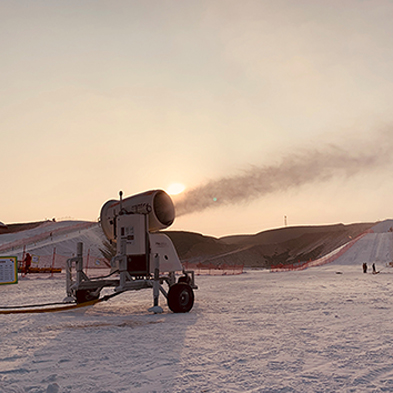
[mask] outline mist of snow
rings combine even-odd
[[[308,184],[328,181],[337,178],[349,178],[364,173],[378,170],[391,162],[392,132],[385,132],[379,134],[373,141],[362,145],[353,146],[346,148],[342,146],[331,144],[318,149],[303,149],[299,152],[290,154],[283,158],[280,162],[269,165],[259,166],[253,166],[242,173],[213,180],[184,192],[179,199],[175,200],[176,214],[178,216],[196,212],[226,204],[234,204],[257,199],[269,194],[276,193]]]

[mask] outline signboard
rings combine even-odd
[[[40,256],[32,255],[31,267],[38,268],[39,266]]]
[[[18,282],[18,270],[17,257],[15,256],[0,256],[0,285],[5,284],[14,284]]]

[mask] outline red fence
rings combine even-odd
[[[233,275],[242,274],[244,269],[244,265],[235,265],[223,264],[217,265],[211,264],[196,263],[184,262],[183,267],[187,270],[193,270],[196,275]],[[72,257],[57,254],[54,247],[52,255],[38,255],[31,252],[32,259],[31,268],[50,269],[57,269],[59,268],[64,269],[66,266],[66,261]],[[83,258],[84,264],[84,271],[96,269],[107,269],[110,267],[108,261],[104,258],[91,255],[89,249],[86,256],[85,254]],[[22,258],[18,263],[20,268],[23,268],[24,264],[24,254]]]
[[[72,256],[68,256],[62,255],[56,253],[56,248],[53,248],[52,254],[40,255],[30,252],[32,259],[31,264],[31,268],[50,269],[57,269],[59,268],[64,269],[66,265],[68,259],[72,258]],[[107,269],[109,266],[109,262],[103,257],[90,254],[90,248],[87,253],[83,258],[84,266],[84,270],[91,269]],[[23,268],[24,266],[25,252],[24,250],[22,258],[18,262],[18,267]]]
[[[222,264],[218,265],[210,264],[197,263],[183,262],[183,267],[187,270],[193,270],[196,275],[230,275],[241,274],[243,273],[244,265],[232,265]]]
[[[328,254],[322,257],[315,260],[303,261],[299,261],[295,263],[289,264],[280,264],[271,266],[271,272],[277,272],[292,271],[303,270],[309,267],[318,266],[324,265],[332,262],[337,259],[350,249],[353,245],[367,234],[373,232],[372,230],[368,230],[349,242],[340,247]]]
[[[233,275],[242,274],[244,269],[244,265],[236,265],[220,264],[220,265],[196,263],[184,262],[183,267],[187,270],[193,270],[196,275]],[[54,249],[52,255],[37,255],[31,252],[32,259],[31,268],[60,268],[64,269],[66,266],[66,262],[71,257],[57,254],[55,248]],[[108,269],[108,261],[101,257],[89,255],[89,250],[86,256],[84,254],[84,268],[85,272],[91,269]],[[23,267],[23,258],[19,263],[20,267]]]

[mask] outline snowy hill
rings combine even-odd
[[[371,228],[370,233],[367,233],[358,240],[353,242],[353,244],[340,256],[332,262],[335,265],[360,265],[363,263],[367,263],[371,268],[371,264],[375,263],[380,269],[393,261],[393,220],[386,220],[377,224]]]
[[[20,261],[26,251],[40,258],[40,265],[50,265],[55,258],[55,266],[59,266],[64,267],[67,259],[75,255],[77,243],[81,241],[84,245],[84,256],[95,259],[95,264],[99,266],[100,262],[104,266],[99,248],[103,248],[103,242],[105,238],[99,225],[97,222],[75,221],[68,221],[58,222],[49,221],[37,224],[37,226],[27,225],[28,229],[15,232],[11,231],[0,234],[0,255],[10,255],[17,256]]]
[[[173,231],[166,232],[172,239],[178,251],[181,260],[199,263],[218,265],[222,264],[237,265],[243,265],[247,267],[256,267],[269,268],[274,265],[281,264],[289,264],[300,261],[315,260],[337,249],[376,225],[376,223],[357,223],[346,225],[342,224],[311,226],[288,227],[265,231],[252,235],[241,235],[225,237],[219,239],[194,233]],[[382,226],[386,224],[377,223]]]
[[[175,231],[164,231],[171,238],[182,261],[210,264],[243,264],[248,267],[258,267],[269,268],[273,265],[282,264],[289,264],[300,261],[316,261],[331,254],[335,255],[334,263],[347,264],[358,264],[360,260],[371,263],[376,262],[385,264],[393,260],[392,246],[393,242],[393,219],[375,223],[361,223],[346,225],[340,224],[315,226],[289,227],[265,231],[254,235],[245,235],[226,237],[220,239],[191,232]],[[100,251],[105,238],[98,222],[66,221],[59,222],[48,221],[40,223],[12,224],[0,232],[0,255],[16,255],[20,261],[25,252],[39,257],[41,267],[51,265],[54,260],[56,266],[64,267],[67,259],[75,255],[77,242],[82,242],[84,246],[84,256],[90,260],[90,266],[102,267],[106,266]],[[371,232],[345,250],[345,255],[336,253],[343,247],[367,231]]]

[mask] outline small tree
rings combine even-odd
[[[109,265],[111,260],[116,254],[116,244],[113,244],[107,240],[104,240],[103,243],[103,248],[99,248],[99,250],[103,256],[109,263]]]

